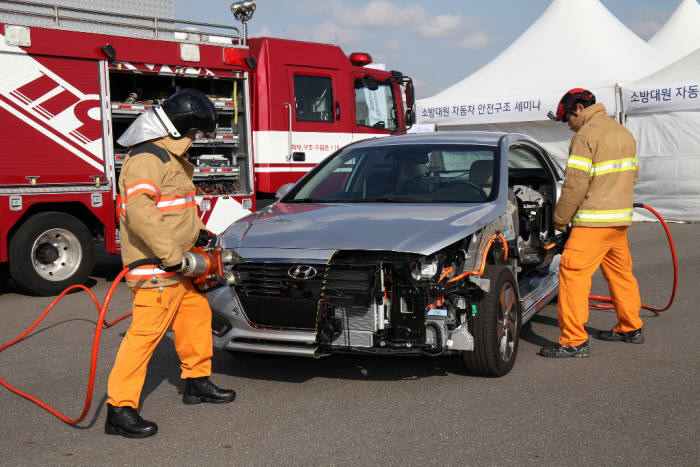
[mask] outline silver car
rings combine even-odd
[[[515,363],[521,326],[556,296],[561,242],[553,227],[553,210],[562,183],[562,170],[545,150],[525,135],[476,132],[449,132],[374,139],[348,145],[326,159],[296,184],[281,187],[276,203],[231,225],[218,239],[221,247],[234,250],[245,261],[232,267],[236,284],[207,293],[214,314],[214,346],[227,350],[316,357],[337,353],[430,355],[461,354],[469,373],[496,376],[506,375]]]

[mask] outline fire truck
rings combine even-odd
[[[119,12],[120,1],[109,12],[37,2],[0,0],[0,263],[5,263],[16,287],[36,295],[54,295],[70,285],[84,282],[93,270],[96,240],[110,253],[119,253],[120,245],[115,203],[120,166],[128,150],[115,142],[141,112],[148,111],[179,89],[194,88],[203,91],[217,107],[219,128],[215,137],[198,136],[188,153],[195,168],[194,176],[199,212],[208,229],[217,234],[233,221],[255,210],[257,198],[272,199],[279,186],[294,182],[330,153],[355,140],[403,133],[413,122],[413,91],[411,79],[399,72],[373,67],[369,53],[345,54],[338,46],[266,37],[247,38],[247,24],[256,6],[251,0],[232,4],[232,15],[242,23],[243,34],[238,27]]]

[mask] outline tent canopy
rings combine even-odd
[[[592,90],[611,112],[615,111],[614,87],[616,83],[634,80],[658,70],[667,62],[659,52],[641,39],[620,22],[597,0],[554,0],[541,17],[512,44],[492,61],[471,75],[433,97],[418,101],[418,118],[420,123],[435,123],[439,126],[483,123],[542,120],[568,89],[582,87]]]
[[[625,125],[634,135],[637,140],[640,174],[635,190],[635,201],[645,203],[655,208],[668,220],[700,221],[700,130],[700,50],[697,50],[657,72],[622,87],[622,100],[626,118]]]
[[[666,56],[672,61],[677,60],[700,48],[700,4],[695,0],[682,0],[680,5],[669,19],[649,41],[649,44],[658,50]]]

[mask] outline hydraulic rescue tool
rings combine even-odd
[[[236,285],[236,280],[235,272],[231,271],[224,273],[223,268],[224,264],[237,264],[243,262],[242,258],[234,252],[230,250],[225,250],[220,247],[216,246],[214,247],[197,247],[183,254],[183,263],[181,271],[185,276],[192,277],[193,282],[196,289],[201,292],[205,292],[213,288],[225,285]]]
[[[20,390],[0,378],[0,385],[38,405],[68,424],[76,424],[83,420],[89,411],[92,398],[100,338],[102,329],[111,327],[131,315],[131,311],[110,322],[104,319],[116,287],[130,270],[137,267],[149,265],[162,267],[160,258],[147,258],[124,266],[111,285],[102,304],[88,288],[83,285],[75,285],[68,288],[55,298],[38,319],[22,334],[12,341],[0,346],[0,352],[14,345],[24,339],[46,316],[61,299],[69,292],[75,289],[83,289],[88,293],[98,312],[98,316],[93,341],[90,370],[84,407],[82,413],[77,418],[70,418],[44,402]],[[224,272],[224,265],[233,265],[243,261],[241,257],[231,250],[225,250],[217,246],[208,246],[201,248],[195,248],[183,254],[183,264],[180,272],[186,276],[191,277],[195,287],[200,293],[225,285],[235,285],[236,277],[234,271]]]

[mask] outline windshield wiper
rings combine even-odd
[[[389,203],[408,203],[425,202],[429,202],[432,200],[422,199],[409,198],[403,197],[404,198],[384,197],[375,197],[377,198],[357,199],[350,201],[353,202],[366,202]]]
[[[310,198],[302,198],[298,199],[293,199],[288,202],[295,203],[315,203],[324,202],[321,200]]]

